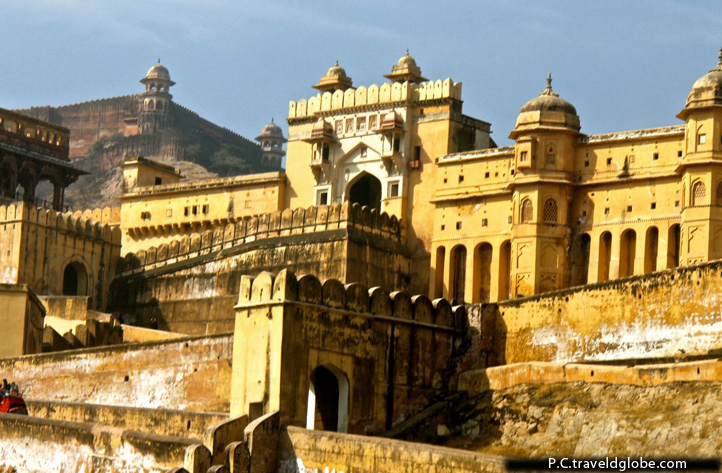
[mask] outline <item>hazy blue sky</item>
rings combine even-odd
[[[463,82],[464,113],[491,122],[494,139],[506,145],[520,107],[543,90],[548,70],[554,75],[554,90],[577,107],[584,133],[599,133],[675,124],[693,81],[715,66],[722,41],[722,9],[719,1],[498,1],[338,1],[130,0],[0,0],[0,29],[4,38],[0,56],[0,108],[19,108],[34,105],[61,105],[142,91],[139,80],[159,56],[177,85],[171,89],[175,101],[222,125],[253,139],[273,115],[284,127],[289,101],[312,96],[316,92],[311,87],[337,59],[358,86],[379,83],[408,47],[427,79],[450,78]]]

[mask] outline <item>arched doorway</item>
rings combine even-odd
[[[381,193],[381,184],[379,180],[371,174],[364,173],[354,181],[349,187],[347,195],[350,203],[357,203],[361,206],[367,206],[380,211]]]
[[[450,273],[451,279],[449,286],[451,292],[450,295],[451,299],[456,301],[459,305],[465,301],[466,269],[467,250],[465,246],[461,245],[458,245],[451,250],[451,269]]]
[[[587,233],[583,233],[579,239],[577,257],[575,263],[574,285],[583,285],[587,284],[589,267],[591,240],[591,236]]]
[[[636,255],[636,231],[629,229],[623,232],[621,236],[620,246],[619,273],[619,278],[634,275],[634,263]]]
[[[491,244],[485,242],[478,245],[474,248],[473,291],[471,301],[473,303],[488,303],[490,300],[491,274],[492,248]]]
[[[80,295],[87,295],[87,283],[88,277],[84,265],[78,262],[72,262],[67,265],[64,271],[63,278],[63,295],[75,296]]]
[[[501,301],[510,299],[511,261],[511,244],[509,240],[505,240],[500,246],[499,255],[499,274],[498,295],[497,300]]]
[[[307,408],[307,429],[347,432],[348,426],[348,412],[349,384],[348,379],[343,372],[332,366],[317,366],[311,374]]]
[[[611,258],[612,237],[610,232],[606,231],[600,237],[599,246],[598,269],[598,276],[597,281],[605,281],[609,279],[610,264]]]
[[[667,268],[673,268],[679,266],[680,240],[680,224],[674,224],[669,227],[668,232],[667,255]]]
[[[656,271],[657,267],[658,248],[659,232],[656,226],[651,226],[646,233],[645,248],[644,271],[647,272],[651,272]]]

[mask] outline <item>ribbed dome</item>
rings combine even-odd
[[[268,136],[283,137],[283,131],[279,126],[274,123],[273,118],[272,121],[264,127],[260,136]]]
[[[337,60],[336,62],[332,67],[331,66],[327,72],[326,77],[347,77],[346,71],[340,66],[339,65]]]
[[[338,89],[345,90],[352,86],[352,79],[348,77],[345,70],[336,62],[320,80],[318,84],[314,85],[313,87],[322,91],[322,92],[329,91],[333,92]]]
[[[405,55],[400,58],[396,65],[392,66],[392,71],[390,74],[383,76],[394,82],[403,82],[407,81],[412,82],[422,82],[428,80],[421,75],[421,70],[417,65],[414,58],[409,53],[407,48]]]
[[[716,67],[700,78],[693,84],[692,89],[686,101],[686,108],[702,107],[712,105],[717,105],[722,104],[722,48],[718,57],[719,61]]]
[[[166,80],[170,81],[170,75],[168,69],[159,63],[149,69],[148,73],[146,75],[146,79],[159,79]]]
[[[540,112],[561,112],[573,115],[577,115],[577,111],[573,105],[567,101],[559,97],[559,95],[552,90],[551,83],[551,74],[548,75],[546,88],[539,96],[531,100],[521,107],[520,113],[539,111]]]
[[[409,66],[416,67],[416,63],[414,58],[409,54],[408,50],[407,50],[404,56],[401,57],[397,63],[398,66]]]

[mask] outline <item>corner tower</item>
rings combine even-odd
[[[254,138],[261,143],[262,152],[261,163],[264,165],[277,168],[281,168],[282,158],[286,155],[282,145],[287,141],[283,135],[283,131],[279,126],[275,124],[273,118],[270,123],[265,126],[259,136]]]
[[[569,212],[574,186],[574,147],[580,136],[580,122],[575,107],[553,91],[549,74],[545,90],[522,107],[514,129],[509,136],[515,140],[515,152],[511,171],[513,175],[510,187],[513,197],[511,268],[510,292],[512,297],[523,296],[564,288],[569,282],[568,248],[571,243],[572,232],[569,220]]]
[[[685,121],[685,135],[683,155],[678,169],[682,176],[681,182],[682,208],[680,231],[680,264],[689,265],[710,260],[722,258],[722,49],[720,49],[718,65],[694,83],[686,101],[685,108],[676,116]]]
[[[153,133],[167,128],[169,124],[169,110],[172,97],[168,89],[176,83],[171,80],[168,69],[161,65],[159,60],[157,64],[150,68],[145,77],[139,81],[145,85],[145,90],[141,95],[142,108],[138,121],[138,133]]]

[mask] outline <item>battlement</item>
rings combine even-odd
[[[288,119],[311,117],[320,112],[345,109],[355,107],[398,102],[420,102],[430,100],[451,98],[461,100],[461,93],[462,83],[447,79],[414,84],[407,82],[385,83],[380,86],[374,84],[368,87],[350,88],[344,91],[338,90],[332,93],[328,92],[320,93],[308,100],[302,99],[297,102],[291,101],[289,105],[289,112]]]
[[[120,209],[116,207],[90,210],[64,213],[53,210],[38,207],[22,202],[0,207],[0,224],[5,224],[25,222],[89,237],[104,240],[119,246],[121,242],[121,233],[118,225],[120,218]]]
[[[388,318],[399,319],[408,323],[440,327],[461,331],[466,330],[466,318],[463,305],[452,307],[448,300],[442,298],[431,300],[423,295],[410,296],[406,293],[401,291],[388,292],[380,287],[369,288],[357,283],[344,284],[337,279],[328,279],[322,282],[315,275],[305,274],[298,277],[291,271],[284,269],[275,276],[271,273],[264,272],[255,277],[245,275],[241,277],[240,287],[237,309],[262,303],[287,302],[298,302],[320,306],[325,306],[329,309],[369,315],[376,318]]]
[[[390,216],[384,212],[380,213],[373,209],[346,202],[306,208],[289,209],[247,217],[200,233],[194,232],[170,243],[127,254],[119,264],[118,269],[121,276],[137,273],[245,244],[263,239],[313,233],[346,228],[355,228],[368,234],[375,235],[401,243],[403,238],[401,222],[396,216]]]

